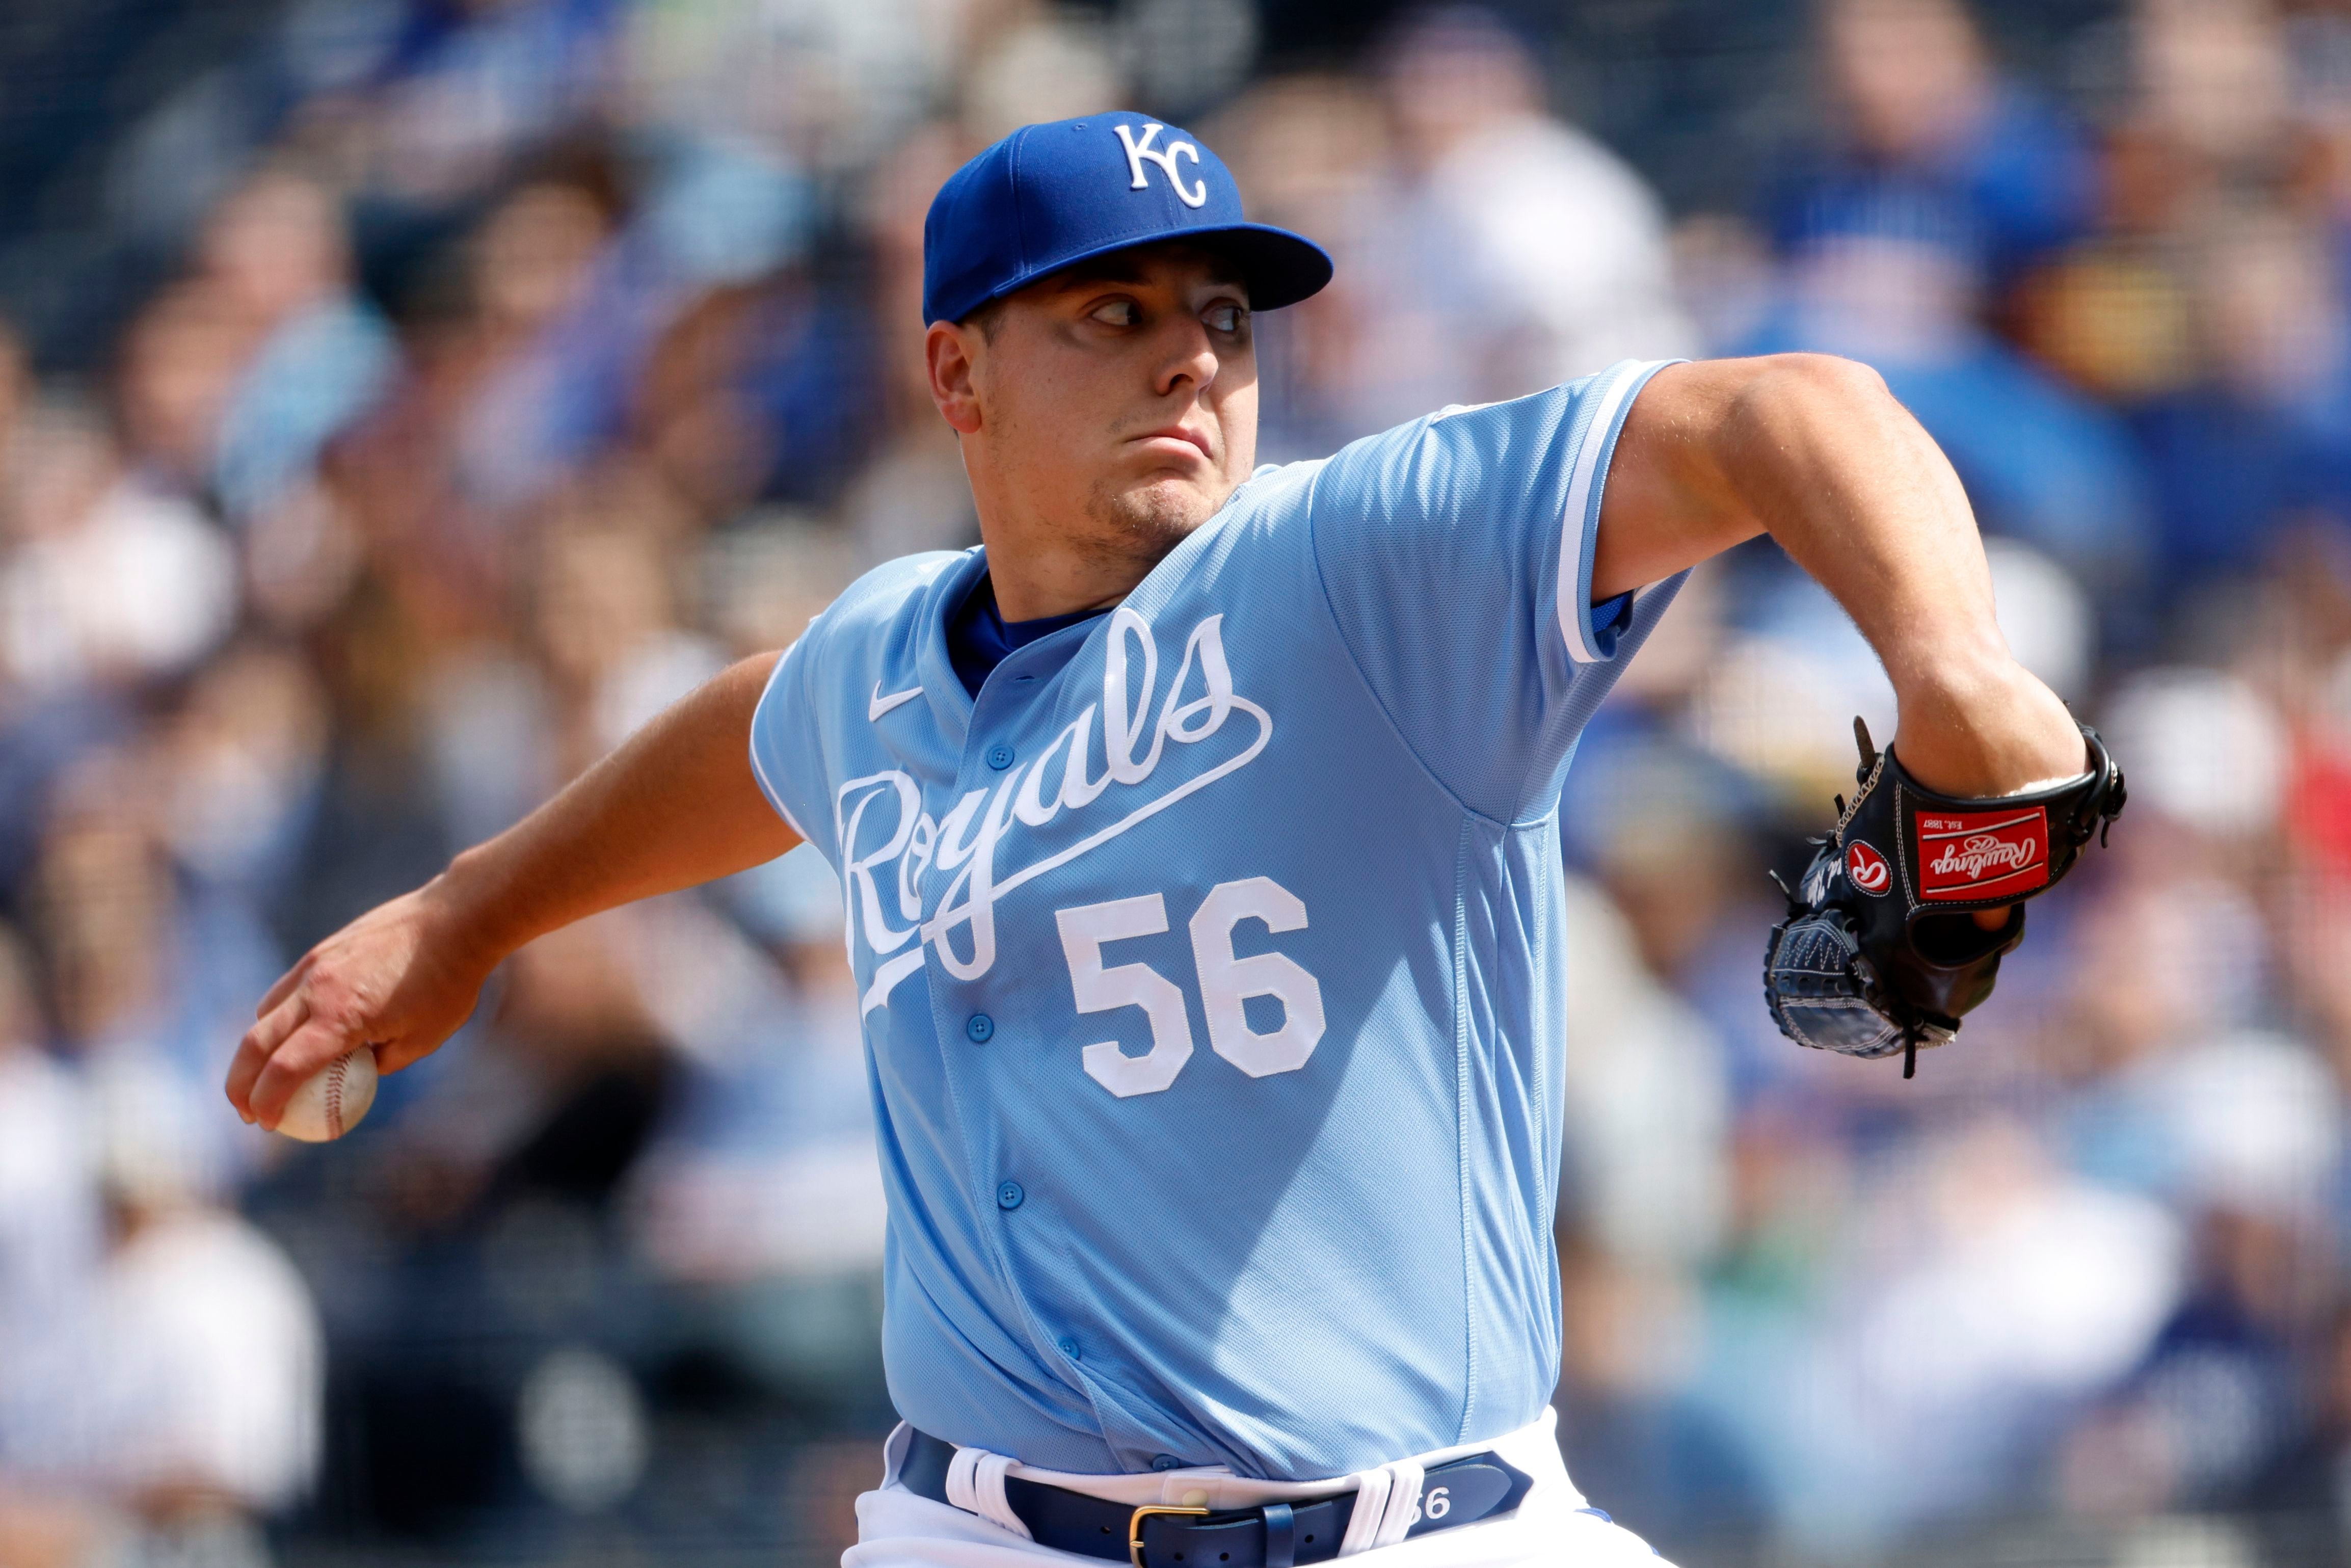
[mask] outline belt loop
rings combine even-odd
[[[986,1519],[1024,1539],[1034,1539],[1029,1527],[1012,1509],[1003,1486],[1011,1458],[977,1448],[958,1447],[948,1469],[946,1487],[949,1504]]]
[[[1389,1546],[1402,1542],[1412,1525],[1419,1521],[1421,1498],[1425,1480],[1425,1468],[1416,1460],[1406,1459],[1393,1462],[1385,1468],[1391,1478],[1391,1490],[1379,1530],[1372,1541],[1374,1547]]]
[[[1008,1456],[989,1453],[974,1468],[973,1489],[979,1503],[978,1513],[1025,1540],[1034,1540],[1030,1529],[1012,1507],[1006,1490],[1007,1472],[1014,1460]]]
[[[1340,1557],[1351,1556],[1372,1549],[1384,1516],[1393,1485],[1393,1473],[1384,1467],[1357,1473],[1351,1478],[1356,1484],[1355,1500],[1337,1552]]]
[[[1265,1527],[1264,1568],[1294,1568],[1295,1561],[1294,1510],[1287,1503],[1272,1503],[1262,1507]]]

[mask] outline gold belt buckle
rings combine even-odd
[[[1130,1559],[1134,1568],[1145,1568],[1142,1534],[1144,1520],[1151,1515],[1207,1516],[1211,1511],[1206,1507],[1162,1505],[1144,1505],[1135,1508],[1130,1519],[1129,1536]]]

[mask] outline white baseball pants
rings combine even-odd
[[[1512,1514],[1350,1553],[1349,1568],[1669,1568],[1642,1539],[1592,1511],[1567,1475],[1556,1443],[1554,1414],[1548,1409],[1538,1422],[1497,1440],[1447,1449],[1392,1468],[1415,1483],[1421,1469],[1489,1448],[1536,1479],[1533,1489]],[[842,1568],[1102,1568],[1098,1560],[1040,1546],[981,1512],[937,1502],[909,1490],[896,1479],[908,1437],[903,1427],[886,1444],[883,1484],[858,1498],[859,1542],[843,1554]],[[1185,1492],[1208,1491],[1207,1502],[1221,1511],[1306,1495],[1311,1488],[1246,1480],[1217,1468],[1128,1476],[1073,1475],[1007,1462],[981,1462],[979,1473],[1028,1479],[1124,1502],[1185,1501]],[[980,1511],[1002,1506],[999,1484],[991,1501],[984,1480],[973,1500]]]

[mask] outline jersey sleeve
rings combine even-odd
[[[825,809],[826,792],[820,774],[822,751],[818,711],[811,700],[810,667],[814,663],[824,621],[821,616],[782,654],[754,711],[750,729],[750,763],[760,790],[787,824],[830,862],[835,859],[830,811]]]
[[[1664,362],[1626,361],[1586,379],[1512,402],[1445,411],[1346,447],[1316,475],[1309,512],[1316,562],[1341,637],[1364,679],[1422,766],[1468,808],[1508,822],[1551,810],[1577,735],[1680,586],[1682,575],[1595,606],[1591,600],[1593,549],[1610,458],[1635,398]]]

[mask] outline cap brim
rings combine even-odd
[[[1165,244],[1196,244],[1223,252],[1238,262],[1252,311],[1270,310],[1295,304],[1317,293],[1330,282],[1335,267],[1332,258],[1320,246],[1292,232],[1268,225],[1243,224],[1197,228],[1177,228],[1153,235],[1127,237],[1059,259],[1052,267],[1020,275],[956,314],[956,319],[998,298],[1005,298],[1082,263],[1119,252]]]
[[[1231,256],[1242,265],[1252,311],[1276,309],[1302,301],[1322,289],[1332,279],[1335,264],[1322,247],[1301,235],[1271,225],[1249,224],[1223,228],[1183,232],[1167,237],[1209,244]]]

